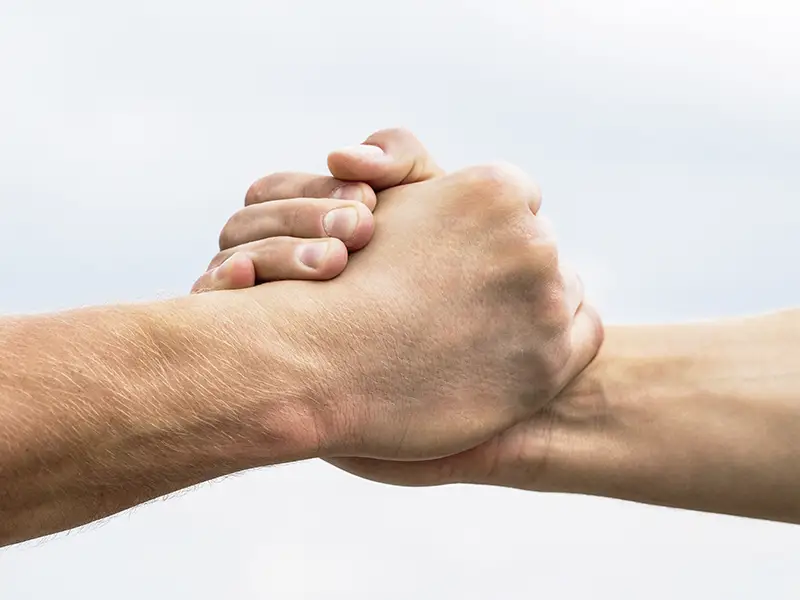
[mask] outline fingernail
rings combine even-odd
[[[362,144],[362,145],[346,147],[339,150],[340,153],[344,153],[357,158],[369,160],[383,159],[387,157],[384,151],[380,147],[366,144]]]
[[[358,224],[359,219],[358,210],[354,207],[347,207],[332,210],[326,214],[323,220],[323,226],[325,231],[330,237],[334,237],[344,241],[349,240],[353,235]]]
[[[363,192],[361,186],[349,184],[345,184],[334,190],[331,197],[336,199],[351,200],[363,202]]]
[[[326,256],[330,248],[330,242],[313,242],[315,243],[304,244],[298,247],[297,252],[297,257],[299,261],[310,268],[314,269],[318,268]]]

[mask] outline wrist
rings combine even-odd
[[[647,482],[649,478],[663,476],[664,463],[672,441],[664,438],[658,424],[653,424],[664,404],[685,397],[689,392],[684,386],[691,363],[680,343],[676,343],[675,329],[648,325],[643,327],[607,327],[604,346],[592,364],[568,386],[550,407],[546,470],[542,483],[547,491],[584,494],[642,500],[639,491],[651,489]]]
[[[325,366],[320,360],[312,338],[301,326],[303,315],[289,300],[275,293],[265,302],[263,297],[254,298],[255,289],[195,295],[165,303],[156,315],[148,314],[146,328],[157,352],[172,375],[171,385],[182,390],[182,403],[197,416],[199,427],[208,429],[197,434],[220,442],[213,459],[224,461],[227,469],[231,471],[316,457],[323,452],[331,436],[325,427]]]
[[[553,430],[548,451],[547,490],[603,496],[665,506],[797,522],[800,517],[796,506],[800,491],[800,470],[796,448],[799,370],[796,359],[800,321],[795,311],[761,317],[682,325],[608,328],[606,343],[597,359],[554,406]]]

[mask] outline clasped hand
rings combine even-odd
[[[509,486],[516,478],[530,480],[530,472],[544,458],[546,421],[541,412],[594,359],[603,338],[599,317],[585,302],[580,278],[561,264],[550,225],[539,213],[542,198],[536,185],[520,170],[506,165],[477,166],[446,175],[412,134],[400,129],[375,133],[364,144],[332,152],[327,159],[331,176],[290,173],[270,175],[254,183],[246,194],[245,207],[232,216],[220,234],[220,250],[193,288],[194,292],[237,290],[259,302],[261,287],[287,285],[303,326],[312,333],[319,365],[331,385],[314,418],[320,457],[363,477],[410,486],[469,481]]]

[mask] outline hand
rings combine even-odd
[[[532,470],[539,472],[539,465],[543,465],[547,442],[547,433],[559,406],[564,407],[569,402],[563,393],[549,410],[540,412],[475,449],[444,459],[410,463],[363,459],[335,459],[329,462],[359,475],[384,482],[406,485],[431,485],[456,482],[478,482],[508,485],[511,479],[530,486]],[[365,141],[369,149],[358,147],[347,148],[331,153],[328,163],[332,173],[337,178],[300,174],[267,177],[256,182],[248,193],[249,201],[269,201],[296,196],[325,195],[342,185],[342,180],[369,182],[379,190],[399,184],[431,179],[442,173],[426,150],[413,135],[404,130],[387,130],[376,133]],[[233,225],[244,222],[231,220]],[[372,146],[380,148],[382,152],[375,151]]]
[[[516,169],[489,165],[380,193],[376,217],[377,233],[369,249],[351,258],[351,267],[335,281],[311,289],[301,282],[283,282],[284,290],[290,289],[304,332],[318,346],[315,355],[333,392],[321,414],[322,455],[414,459],[449,455],[475,446],[540,409],[591,361],[600,343],[601,329],[595,314],[583,305],[579,279],[559,271],[557,254],[542,219],[535,217],[540,201],[535,186]],[[259,287],[247,293],[256,299]]]
[[[459,483],[475,483],[544,491],[561,489],[562,484],[558,466],[548,464],[548,450],[553,435],[562,432],[571,437],[576,437],[572,427],[564,425],[573,421],[584,423],[587,414],[596,414],[595,407],[585,406],[587,398],[594,398],[590,390],[585,389],[589,377],[575,379],[551,402],[528,418],[475,447],[460,453],[433,460],[399,461],[364,458],[328,458],[329,463],[358,476],[387,484],[410,486],[426,486]],[[404,146],[403,164],[435,164],[425,148],[409,133],[401,130],[379,133],[365,141],[386,147],[385,137],[392,139],[391,147]],[[384,165],[380,163],[370,165],[365,162],[350,164],[341,158],[345,152],[333,152],[329,158],[329,167],[335,176],[356,181],[366,181],[375,176],[376,169]],[[419,182],[435,177],[436,170],[418,169]],[[581,308],[597,320],[593,311],[585,305]],[[406,178],[406,183],[413,183],[416,179],[412,176]]]
[[[262,178],[251,186],[245,197],[245,208],[234,214],[222,230],[219,240],[220,251],[211,261],[206,271],[192,286],[192,293],[218,290],[247,288],[260,283],[277,280],[325,280],[338,276],[347,265],[348,253],[362,249],[371,239],[374,227],[371,211],[376,207],[376,191],[406,183],[421,181],[439,175],[441,171],[416,138],[405,130],[383,130],[370,137],[364,145],[345,148],[329,154],[329,165],[334,177],[295,173],[279,173]]]
[[[586,427],[597,428],[596,417],[605,413],[601,406],[591,406],[594,396],[586,391],[582,373],[550,403],[528,418],[471,449],[438,459],[416,461],[380,460],[369,458],[333,458],[326,461],[354,475],[384,484],[419,487],[464,483],[489,485],[544,492],[567,492],[585,489],[582,482],[575,484],[574,467],[569,459],[566,463],[551,458],[551,444],[557,435],[558,456],[570,455],[568,449],[580,449],[574,462],[584,459],[586,441],[602,435],[587,436]]]

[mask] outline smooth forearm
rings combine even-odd
[[[28,539],[83,524],[190,485],[247,468],[309,457],[316,443],[301,383],[307,375],[279,334],[269,335],[269,316],[261,315],[254,319],[235,319],[246,313],[255,314],[242,295],[198,296],[164,303],[79,310],[56,315],[3,319],[0,324],[0,545]],[[260,328],[257,341],[252,333]]]
[[[800,523],[800,310],[765,316],[708,323],[645,327],[609,327],[606,342],[594,364],[569,388],[567,396],[554,405],[548,460],[553,489],[611,497],[668,506]]]

